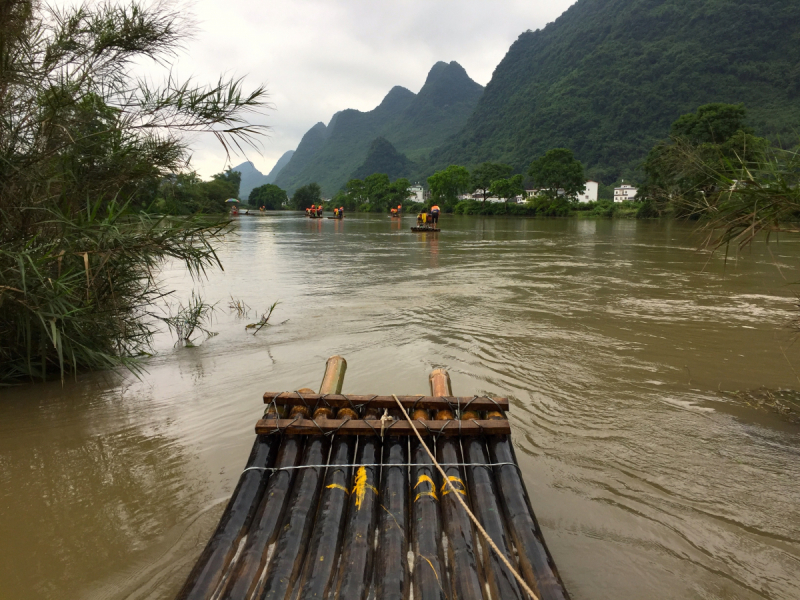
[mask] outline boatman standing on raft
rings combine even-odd
[[[430,212],[430,220],[433,227],[437,227],[439,217],[440,209],[437,205],[432,205]]]

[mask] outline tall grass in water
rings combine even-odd
[[[214,247],[226,230],[226,223],[199,216],[180,220],[148,215],[147,209],[156,199],[159,180],[188,166],[188,148],[180,136],[185,132],[210,132],[228,149],[252,142],[260,128],[246,123],[241,113],[265,108],[263,87],[244,94],[240,80],[222,81],[207,87],[176,81],[170,74],[161,88],[131,76],[133,62],[147,57],[164,66],[179,48],[187,25],[180,14],[171,12],[167,4],[103,3],[58,9],[27,0],[8,0],[0,4],[0,384],[17,381],[122,365],[137,370],[137,357],[148,352],[157,321],[150,312],[154,302],[168,293],[159,282],[158,272],[165,260],[180,260],[194,277],[202,276],[208,268],[220,266]]]
[[[177,337],[176,346],[195,347],[193,338],[197,333],[210,337],[217,335],[208,328],[211,324],[215,307],[204,302],[201,297],[193,292],[185,305],[180,301],[174,314],[162,319]]]

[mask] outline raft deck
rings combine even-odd
[[[463,498],[489,537],[539,599],[569,599],[544,540],[520,474],[505,413],[509,407],[508,398],[454,397],[447,372],[438,368],[430,374],[431,396],[341,395],[346,363],[342,357],[329,358],[319,394],[305,388],[296,392],[265,392],[263,399],[268,409],[255,426],[257,437],[244,470],[215,531],[177,597],[181,599],[285,599],[294,598],[403,600],[412,597],[416,600],[475,599],[507,600],[531,598],[473,525],[457,496]],[[445,482],[425,449],[429,448],[448,477]],[[402,405],[413,424],[402,415],[398,402]]]
[[[437,228],[429,226],[412,226],[411,229],[412,232],[439,232],[442,230],[439,228]]]

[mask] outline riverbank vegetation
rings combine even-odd
[[[134,62],[148,59],[165,66],[179,49],[187,27],[182,15],[162,5],[101,3],[60,9],[26,0],[11,0],[0,5],[0,358],[0,383],[14,382],[122,365],[137,369],[136,357],[147,354],[156,327],[152,304],[168,294],[158,279],[158,268],[167,260],[180,261],[195,278],[219,264],[214,245],[228,230],[223,219],[203,217],[173,218],[150,213],[160,189],[164,203],[196,212],[199,197],[187,192],[202,185],[188,169],[189,150],[181,134],[207,131],[229,147],[249,143],[261,128],[247,124],[243,113],[265,109],[265,89],[244,92],[241,80],[220,80],[210,87],[176,80],[169,74],[160,88],[134,76]],[[206,186],[204,199],[216,203],[232,189],[236,175],[224,173]]]
[[[730,247],[740,248],[750,244],[760,233],[800,232],[800,160],[797,147],[785,148],[757,136],[746,124],[746,109],[741,105],[713,104],[700,107],[696,112],[684,115],[673,124],[670,137],[652,149],[643,167],[648,179],[642,189],[642,216],[664,216],[698,220],[707,234],[706,245],[711,248]]]

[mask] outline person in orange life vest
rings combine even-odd
[[[431,207],[430,216],[431,214],[431,222],[434,226],[438,224],[440,209],[438,206],[439,205],[435,205]]]
[[[342,218],[343,218],[344,214],[344,208],[342,205],[339,210],[339,217]]]

